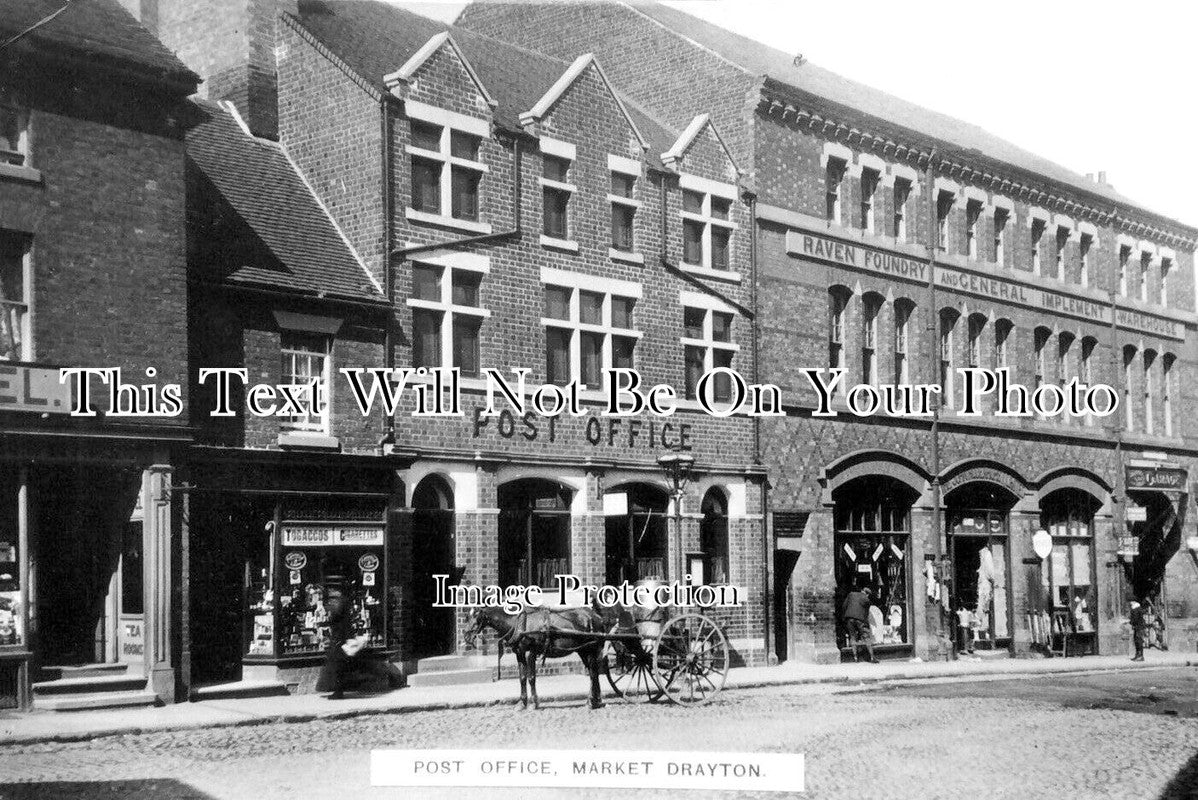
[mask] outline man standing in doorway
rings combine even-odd
[[[1129,618],[1133,631],[1133,638],[1135,650],[1135,654],[1131,661],[1144,661],[1144,649],[1147,631],[1148,621],[1145,607],[1136,601],[1131,601]]]
[[[879,663],[874,654],[872,632],[868,623],[871,589],[867,586],[854,589],[845,596],[841,609],[846,631],[846,637],[853,649],[854,662],[859,661],[858,652],[858,645],[863,640],[869,654],[869,663]]]

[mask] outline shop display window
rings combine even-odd
[[[4,495],[0,499],[0,647],[22,645],[23,641],[18,543],[19,545],[18,515],[15,486],[6,483]]]
[[[904,484],[881,475],[855,480],[834,492],[834,530],[837,614],[845,596],[853,589],[869,587],[872,591],[869,622],[875,645],[904,645],[910,643],[911,626],[909,609],[910,555],[909,514],[916,493]],[[838,619],[838,642],[841,647],[847,646],[844,621]]]
[[[1093,516],[1100,503],[1087,493],[1074,489],[1065,489],[1049,495],[1042,504],[1041,525],[1053,537],[1053,547],[1041,570],[1045,612],[1050,612],[1053,634],[1088,634],[1097,631],[1097,599],[1094,576],[1093,531]]]
[[[550,481],[531,479],[504,485],[499,490],[499,577],[501,585],[533,585],[548,589],[556,587],[556,575],[570,573],[570,505],[572,494],[570,490]]]
[[[619,487],[608,492],[609,503],[614,502],[613,509],[624,512],[605,516],[605,579],[608,585],[620,585],[623,581],[633,584],[641,580],[666,580],[669,571],[668,564],[669,520],[667,514],[669,499],[667,493],[655,487],[642,484],[634,484]]]
[[[953,609],[957,631],[958,645],[970,650],[976,645],[997,646],[1010,638],[1008,615],[1007,517],[1005,512],[990,509],[952,510],[949,517],[949,532],[952,538],[953,587],[954,595]]]

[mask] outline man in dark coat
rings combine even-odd
[[[1145,606],[1133,600],[1130,604],[1130,621],[1133,631],[1133,638],[1135,650],[1135,654],[1131,661],[1144,661],[1144,649],[1148,625],[1147,612]]]
[[[867,586],[849,592],[844,598],[841,609],[846,631],[846,638],[853,648],[854,661],[858,661],[858,644],[863,641],[869,654],[869,663],[879,663],[874,654],[872,632],[868,622],[871,588]]]
[[[327,588],[328,598],[326,605],[329,628],[329,643],[323,667],[317,682],[317,691],[330,691],[329,699],[343,699],[346,677],[350,670],[352,658],[345,653],[341,646],[352,637],[351,610],[349,601],[339,583],[330,582]]]

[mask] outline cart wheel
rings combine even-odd
[[[621,643],[612,643],[607,659],[608,663],[607,677],[612,689],[617,696],[626,701],[633,703],[656,702],[663,694],[655,675],[651,656],[638,646],[630,648]]]
[[[699,705],[709,702],[720,692],[725,683],[730,662],[730,654],[727,640],[720,628],[710,618],[697,614],[686,614],[670,620],[661,631],[653,656],[653,669],[664,694],[673,702],[685,705]]]

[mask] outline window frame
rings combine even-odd
[[[684,397],[689,400],[697,400],[697,385],[691,386],[687,372],[685,355],[688,348],[702,350],[705,374],[716,367],[715,358],[716,350],[729,355],[727,367],[731,368],[736,356],[741,351],[733,333],[738,315],[733,307],[708,296],[684,291],[679,298],[683,320],[683,335],[680,339],[684,356],[683,360],[684,374],[683,379]],[[702,335],[698,338],[686,336],[685,316],[688,310],[703,312]],[[714,334],[716,313],[729,316],[729,341],[717,340]],[[730,391],[726,396],[721,390],[721,382],[717,380],[713,384],[712,399],[718,402],[727,402],[730,398]]]
[[[733,267],[733,235],[740,226],[731,218],[737,201],[735,186],[721,184],[684,173],[679,180],[681,193],[679,214],[683,222],[683,251],[680,265],[681,269],[697,272],[714,277],[735,280],[739,280],[739,274]],[[688,223],[700,226],[700,261],[696,263],[687,261],[685,249],[686,235],[685,227]],[[722,229],[727,234],[727,265],[722,267],[713,266],[713,240],[715,227]],[[700,195],[700,212],[685,210],[685,193]],[[716,217],[712,210],[716,199],[728,202],[728,219]]]
[[[876,234],[876,207],[875,196],[881,184],[882,172],[876,168],[863,166],[860,172],[860,217],[862,230],[870,234]]]
[[[543,267],[541,276],[542,298],[552,288],[567,291],[567,320],[542,316],[541,325],[545,332],[546,382],[553,382],[549,370],[549,330],[566,331],[568,339],[569,380],[577,383],[582,390],[599,390],[603,388],[604,370],[614,367],[614,338],[633,339],[633,368],[636,368],[637,354],[636,344],[644,337],[642,331],[636,328],[623,328],[612,324],[612,307],[613,297],[633,301],[633,324],[636,325],[635,314],[643,295],[641,284],[597,277]],[[599,384],[594,386],[584,382],[582,372],[582,338],[583,334],[597,334],[603,337],[600,351]],[[602,295],[599,323],[582,322],[582,292]]]
[[[576,164],[576,149],[568,143],[552,143],[542,138],[542,166],[541,173],[538,177],[538,184],[541,188],[542,218],[541,243],[547,246],[556,246],[576,251],[578,246],[573,236],[573,223],[571,210],[572,200],[577,192],[577,185],[572,182],[572,172]],[[562,210],[562,229],[560,233],[550,230],[550,196],[564,199]],[[554,161],[565,163],[565,174],[570,180],[564,181],[546,177],[546,168]]]
[[[984,202],[975,198],[968,198],[966,204],[966,255],[974,261],[980,258],[978,234],[979,225],[984,209]]]
[[[492,312],[483,305],[482,284],[489,272],[489,258],[472,255],[459,254],[425,259],[415,257],[412,262],[413,276],[417,268],[432,268],[441,270],[438,279],[439,298],[435,300],[412,296],[405,300],[413,315],[412,336],[412,362],[414,366],[447,369],[455,367],[455,337],[456,323],[463,319],[468,319],[477,324],[480,330],[484,320],[490,318]],[[415,365],[415,314],[420,311],[440,314],[439,365]],[[478,277],[479,289],[478,306],[469,306],[455,303],[453,295],[454,277],[460,273]],[[478,374],[461,373],[465,377],[480,377],[482,359],[480,340],[478,346],[478,361],[480,370]]]
[[[280,353],[280,383],[284,385],[305,386],[310,384],[288,383],[287,357],[310,359],[318,355],[322,362],[320,382],[323,387],[324,412],[305,415],[309,419],[313,417],[318,418],[319,422],[302,421],[295,417],[279,416],[280,434],[331,435],[332,426],[333,398],[332,366],[334,353],[335,335],[325,332],[283,327],[280,331],[279,347]],[[308,337],[312,339],[320,339],[324,345],[324,353],[317,353],[286,344],[287,337]],[[290,374],[294,378],[295,374],[293,369]]]
[[[1081,286],[1089,286],[1090,282],[1090,270],[1091,264],[1090,253],[1095,241],[1095,237],[1089,233],[1083,232],[1079,234],[1079,282]]]
[[[450,224],[454,226],[477,228],[490,232],[490,226],[484,222],[483,205],[483,179],[490,169],[484,162],[453,155],[453,133],[474,137],[479,141],[479,154],[481,158],[484,143],[489,139],[489,125],[484,121],[409,102],[405,108],[409,125],[409,141],[404,147],[409,159],[411,184],[407,217],[416,221]],[[440,173],[438,177],[439,206],[436,212],[416,207],[415,163],[417,159],[439,165]],[[454,211],[454,170],[467,172],[477,178],[474,216],[455,216]],[[416,124],[440,128],[438,150],[432,150],[411,144]]]
[[[894,325],[893,352],[894,358],[894,383],[900,385],[908,383],[910,370],[909,357],[911,319],[914,314],[916,306],[914,302],[907,298],[898,298],[893,303]]]
[[[29,125],[29,114],[28,110],[11,103],[0,103],[0,125],[3,125],[6,118],[14,121],[16,133],[16,149],[0,148],[0,164],[18,168],[31,168]]]
[[[8,321],[4,328],[8,335],[12,336],[13,358],[5,358],[0,349],[0,363],[23,362],[33,361],[35,357],[33,337],[34,296],[33,287],[33,237],[10,231],[0,230],[0,253],[5,252],[10,245],[16,257],[12,260],[22,293],[19,299],[6,298],[0,300],[0,312]],[[0,296],[5,294],[0,284]],[[4,264],[0,263],[0,269],[4,269]]]
[[[847,158],[829,155],[826,159],[824,171],[825,191],[825,220],[838,225],[843,225],[843,194],[844,182],[848,173],[849,162]]]
[[[908,242],[907,219],[907,204],[910,200],[913,188],[913,182],[907,178],[895,177],[893,191],[893,231],[896,241],[903,242]]]
[[[994,262],[1000,268],[1005,266],[1005,257],[1006,251],[1005,244],[1006,234],[1012,215],[1009,209],[1001,207],[995,207],[993,216],[994,224],[993,244]]]

